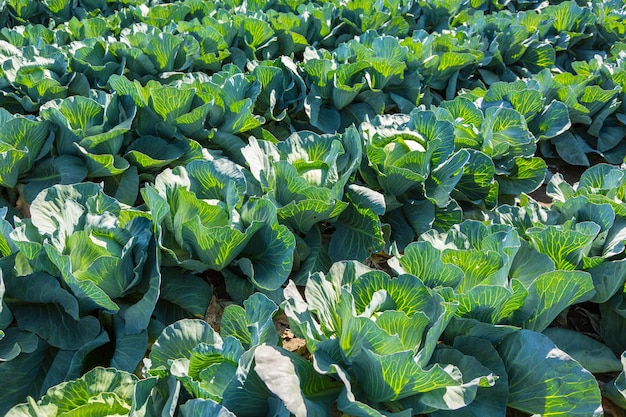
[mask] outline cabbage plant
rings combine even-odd
[[[294,331],[305,339],[316,369],[323,374],[330,375],[345,384],[338,400],[339,409],[348,414],[358,416],[381,416],[391,412],[409,415],[470,407],[481,391],[487,391],[496,384],[495,373],[477,359],[450,348],[438,345],[438,340],[459,306],[457,302],[446,302],[441,296],[427,288],[416,276],[406,274],[393,279],[384,272],[370,269],[359,263],[346,262],[334,264],[327,276],[319,273],[310,277],[305,290],[306,302],[292,283],[285,290],[285,312]]]
[[[146,217],[126,212],[118,201],[104,194],[100,186],[91,182],[72,185],[56,185],[39,194],[30,207],[31,218],[15,220],[15,229],[10,232],[10,263],[3,266],[2,286],[5,293],[2,314],[2,328],[6,337],[0,341],[3,359],[0,374],[15,381],[13,388],[2,391],[0,404],[8,404],[27,395],[39,396],[49,387],[65,380],[79,377],[91,354],[98,349],[109,353],[95,359],[95,363],[131,372],[138,366],[148,346],[148,327],[153,324],[152,315],[159,297],[161,284],[160,257],[150,221]]]
[[[247,181],[242,168],[224,157],[213,160],[198,160],[173,169],[167,169],[156,177],[154,185],[148,185],[141,191],[149,208],[160,247],[164,254],[164,265],[176,265],[197,273],[209,270],[220,271],[230,265],[236,265],[257,289],[275,290],[286,280],[291,268],[295,243],[294,237],[285,226],[278,224],[276,209],[269,200],[246,200]]]
[[[355,174],[361,161],[362,153],[362,142],[356,130],[351,128],[342,134],[318,134],[307,131],[292,134],[287,139],[276,144],[251,137],[250,142],[242,151],[251,172],[262,191],[276,206],[279,221],[304,239],[298,241],[302,262],[309,256],[311,246],[321,247],[320,233],[327,222],[336,226],[336,231],[329,243],[330,257],[334,259],[339,252],[348,258],[364,260],[371,253],[381,249],[384,242],[382,235],[382,226],[378,217],[383,198],[377,193],[360,186],[346,187]],[[312,269],[326,263],[319,249],[302,268],[304,276]]]

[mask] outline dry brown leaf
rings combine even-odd
[[[220,323],[223,313],[224,309],[218,301],[217,297],[213,296],[205,314],[205,320],[216,332],[220,332]]]

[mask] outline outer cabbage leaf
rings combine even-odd
[[[237,339],[230,337],[223,339],[205,321],[194,319],[183,319],[165,328],[153,346],[150,355],[150,361],[149,372],[154,375],[165,377],[171,375],[183,385],[190,394],[197,398],[212,399],[217,401],[221,400],[225,390],[235,376],[238,360],[244,352],[242,345]]]
[[[277,212],[276,208],[272,202],[266,199],[250,200],[241,210],[241,218],[245,225],[251,225],[256,222],[263,222],[264,226],[255,233],[241,253],[237,264],[248,277],[251,283],[258,289],[272,291],[278,289],[287,279],[292,269],[294,252],[296,244],[295,237],[288,227],[278,223]]]
[[[457,287],[464,275],[463,270],[453,264],[443,262],[441,258],[441,251],[437,249],[429,242],[415,242],[406,247],[402,256],[392,258],[389,262],[393,269],[398,273],[409,273],[420,278],[425,285],[433,289],[439,285],[453,288]]]
[[[568,329],[555,327],[549,327],[542,332],[547,336],[561,349],[582,365],[587,370],[595,374],[609,372],[616,372],[622,370],[621,362],[616,357],[613,351],[606,345],[580,332]]]
[[[465,362],[465,366],[469,366],[477,370],[481,368],[476,367],[471,359],[475,359],[479,361],[481,365],[489,369],[497,378],[494,385],[490,387],[478,386],[476,396],[472,402],[462,408],[454,410],[438,410],[431,414],[435,417],[465,415],[469,417],[476,417],[486,415],[505,415],[508,395],[508,377],[502,360],[493,345],[487,341],[476,337],[459,336],[454,339],[454,344],[453,348],[466,355],[465,361],[455,361],[454,363]],[[466,372],[463,367],[462,372]]]
[[[539,252],[548,255],[555,263],[557,269],[568,270],[573,270],[582,267],[583,257],[589,253],[594,240],[602,228],[596,223],[589,221],[584,221],[579,223],[574,223],[570,222],[563,225],[539,227],[534,227],[526,230],[526,234],[533,245]]]
[[[528,330],[521,330],[504,337],[497,349],[505,365],[509,379],[509,406],[529,413],[547,415],[565,414],[575,416],[598,416],[602,414],[600,391],[594,377],[577,362],[554,345],[547,336]],[[530,368],[528,364],[535,365]]]
[[[163,267],[161,268],[162,280],[159,297],[155,311],[155,315],[158,320],[165,324],[169,324],[183,318],[201,318],[205,316],[208,307],[213,296],[213,292],[211,286],[202,278],[190,273],[182,273],[180,269]]]
[[[563,311],[570,305],[591,299],[595,292],[592,279],[588,273],[581,271],[558,271],[547,272],[537,277],[528,290],[529,295],[524,306],[520,309],[518,319],[513,320],[524,328],[538,331],[542,331]],[[529,317],[524,321],[523,316]]]
[[[255,348],[254,355],[255,361],[254,370],[258,376],[265,384],[270,392],[278,397],[289,411],[297,417],[311,415],[332,416],[332,404],[343,385],[315,371],[312,364],[303,358],[293,353],[277,347],[263,345]]]
[[[78,158],[67,154],[63,154],[56,157],[47,158],[36,164],[25,179],[24,194],[26,201],[32,203],[39,192],[56,184],[62,184],[67,185],[81,182],[88,176],[88,170],[84,163]]]
[[[217,402],[209,399],[192,399],[181,405],[180,409],[183,417],[200,417],[208,415],[219,417],[236,417],[236,415],[231,412],[225,407],[221,405]]]
[[[196,319],[183,319],[165,328],[155,343],[150,353],[151,369],[153,373],[159,372],[162,370],[169,370],[172,361],[177,359],[188,358],[195,347],[201,344],[222,344],[222,338],[204,321]]]
[[[130,412],[135,386],[138,380],[133,374],[111,368],[95,368],[76,380],[62,383],[49,389],[43,397],[35,403],[34,401],[24,404],[17,405],[8,412],[7,416],[43,415],[54,416],[66,415],[70,413],[79,413],[83,415],[96,416],[125,415]]]
[[[69,292],[62,288],[57,280],[49,275],[41,272],[25,277],[9,277],[6,283],[8,295],[12,298],[7,305],[13,313],[20,329],[37,335],[53,346],[66,350],[76,350],[97,336],[100,331],[100,325],[97,319],[92,316],[79,317],[79,303]]]
[[[6,413],[12,406],[21,402],[25,401],[27,396],[38,396],[43,395],[39,391],[43,384],[54,360],[54,351],[42,340],[38,338],[34,345],[29,347],[24,346],[28,351],[22,353],[11,361],[0,363],[0,375],[7,380],[15,382],[0,392],[0,411]]]
[[[337,217],[336,228],[329,244],[329,250],[330,256],[332,261],[347,260],[365,261],[371,254],[380,251],[383,247],[385,242],[383,236],[381,222],[378,216],[370,209],[366,207],[363,208],[350,203],[347,208]]]
[[[184,156],[186,144],[182,141],[168,142],[161,138],[153,136],[142,136],[131,143],[126,149],[126,153],[124,156],[131,164],[136,166],[143,171],[152,171],[160,169]]]
[[[616,378],[606,385],[603,389],[602,394],[607,397],[616,404],[623,408],[626,407],[626,374],[623,369],[626,369],[626,352],[621,355],[622,370]]]

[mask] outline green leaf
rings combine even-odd
[[[464,124],[471,125],[475,127],[478,127],[482,125],[484,117],[482,113],[471,100],[462,96],[458,96],[454,100],[441,102],[441,107],[449,111],[456,125],[460,121]]]
[[[106,291],[99,287],[96,283],[89,279],[79,279],[71,272],[71,261],[69,255],[62,255],[54,248],[50,244],[45,244],[44,248],[48,257],[59,270],[65,281],[84,308],[101,308],[110,312],[118,312],[120,307],[107,295]],[[103,259],[96,268],[92,268],[92,272],[96,272],[105,273],[113,271],[114,262],[110,262],[111,256]],[[101,281],[112,286],[111,289],[121,283],[116,280],[106,280]],[[76,234],[84,241],[85,236]],[[103,279],[106,275],[99,277]],[[76,243],[80,240],[75,239]]]
[[[450,371],[436,364],[428,369],[423,369],[415,362],[411,351],[405,351],[384,355],[380,355],[364,348],[359,355],[354,359],[356,376],[366,394],[369,401],[373,403],[399,400],[418,393],[425,393],[442,388],[461,385],[461,381],[455,378]]]
[[[255,293],[243,302],[245,310],[236,305],[227,306],[224,310],[220,324],[220,333],[223,337],[232,336],[238,338],[248,349],[266,343],[273,345],[278,344],[278,335],[274,326],[273,317],[278,310],[278,306],[266,296],[260,293]]]
[[[36,410],[41,407],[48,410],[54,410],[54,415],[68,415],[72,413],[79,413],[83,415],[91,415],[98,416],[127,414],[130,410],[135,386],[138,380],[133,374],[109,368],[102,368],[98,367],[88,372],[80,378],[76,380],[62,383],[49,389],[46,393],[34,406],[32,402],[15,407],[8,414],[9,416],[32,415],[31,413],[38,415]]]
[[[198,160],[192,161],[185,166],[186,170],[189,176],[190,185],[190,189],[198,198],[209,199],[216,199],[224,201],[231,207],[238,206],[243,197],[242,196],[247,190],[246,180],[242,168],[227,158],[220,158],[212,161]]]
[[[485,340],[475,337],[459,336],[454,339],[454,348],[466,355],[476,358],[481,364],[492,372],[496,377],[494,386],[479,386],[474,400],[466,406],[457,410],[438,410],[433,413],[433,417],[451,417],[461,415],[465,415],[469,417],[477,417],[489,415],[505,415],[506,411],[506,405],[509,393],[508,386],[508,379],[503,362],[498,353],[491,343]],[[465,376],[466,371],[462,368],[461,369]]]
[[[167,327],[161,334],[152,347],[149,357],[152,363],[151,369],[157,369],[162,367],[166,370],[170,369],[171,361],[190,357],[195,347],[203,343],[210,345],[214,345],[221,344],[222,339],[205,321],[194,319],[183,319]]]
[[[332,260],[356,260],[363,261],[373,253],[380,251],[384,245],[384,241],[380,219],[372,210],[365,208],[361,208],[351,204],[342,213],[337,220],[335,232],[332,237],[329,246],[329,253]]]
[[[188,401],[179,407],[183,417],[201,417],[209,415],[216,417],[236,417],[236,415],[231,412],[225,407],[210,399],[193,399]]]
[[[530,122],[544,106],[544,99],[539,91],[535,90],[522,90],[520,91],[512,91],[508,93],[508,98],[514,109],[520,113],[524,117],[527,122]]]
[[[237,368],[237,363],[245,351],[238,339],[227,337],[223,343],[210,344],[202,343],[195,347],[191,353],[188,364],[185,360],[180,360],[173,363],[171,370],[172,374],[183,383],[185,387],[194,397],[218,400],[224,396],[224,392],[235,376]]]
[[[27,152],[25,151],[8,150],[0,153],[0,161],[2,164],[0,167],[1,182],[0,183],[3,187],[13,188],[17,183],[20,171],[13,168],[15,167],[26,166],[25,162],[27,157]]]
[[[266,415],[269,411],[269,399],[272,395],[265,384],[260,378],[254,370],[254,355],[255,349],[246,352],[241,356],[237,370],[238,377],[233,379],[224,394],[222,405],[226,407],[239,417],[254,417],[259,415]]]
[[[131,373],[135,371],[144,357],[148,348],[148,330],[146,329],[140,332],[135,332],[135,329],[129,329],[124,323],[122,319],[118,316],[114,316],[115,342],[115,351],[110,362],[111,367]],[[132,330],[132,333],[127,330]]]
[[[492,250],[484,250],[472,249],[468,250],[462,249],[448,249],[443,252],[442,257],[443,262],[455,265],[464,271],[464,279],[461,281],[457,290],[463,293],[486,281],[500,270],[503,265],[503,254]]]
[[[188,247],[193,257],[199,259],[211,269],[219,271],[231,263],[244,249],[252,237],[258,230],[262,228],[262,223],[258,222],[254,222],[243,232],[226,226],[220,227],[208,227],[203,225],[199,219],[184,222],[182,238]]]
[[[527,413],[546,415],[593,416],[601,416],[602,412],[600,391],[594,376],[568,355],[556,347],[547,336],[528,330],[521,330],[504,337],[497,349],[505,365],[509,380],[509,406]]]
[[[13,382],[0,390],[0,412],[6,415],[10,408],[14,405],[25,401],[28,396],[41,396],[40,389],[49,371],[54,358],[54,352],[43,340],[38,339],[37,348],[31,352],[22,354],[10,361],[1,364],[0,369],[0,377],[7,381]],[[50,415],[44,412],[42,415]],[[48,407],[48,412],[51,411]]]
[[[277,213],[279,220],[296,230],[305,233],[309,232],[313,226],[323,221],[336,218],[347,206],[346,202],[338,201],[327,201],[308,199],[295,202],[293,201],[284,206],[279,208]]]
[[[520,249],[514,258],[509,271],[509,280],[517,280],[522,283],[526,287],[530,287],[536,278],[544,273],[555,270],[555,264],[549,256],[539,252],[531,245],[524,240],[520,240]]]
[[[86,178],[88,171],[84,164],[76,157],[65,154],[56,157],[48,158],[41,161],[31,170],[25,180],[24,195],[27,202],[32,202],[40,191],[57,184],[65,184],[65,185],[78,183],[82,181]]]
[[[433,288],[440,286],[455,288],[463,278],[464,274],[463,270],[453,264],[441,262],[441,252],[437,249],[429,242],[414,242],[405,248],[403,256],[399,257],[395,257],[388,263],[399,273],[409,273],[419,277],[426,286]]]
[[[51,126],[49,122],[45,121],[41,122],[18,116],[14,116],[4,109],[0,109],[0,119],[4,126],[0,136],[0,161],[2,161],[2,169],[0,169],[0,185],[6,187],[13,188],[17,183],[18,177],[28,172],[33,166],[43,148],[50,133]]]
[[[293,263],[293,253],[296,245],[294,235],[286,226],[278,224],[276,207],[269,200],[261,199],[244,207],[241,214],[243,221],[247,223],[257,222],[263,222],[264,226],[252,237],[244,250],[240,253],[239,266],[248,276],[255,287],[265,290],[276,290],[286,281],[292,269]]]
[[[306,246],[306,256],[303,262],[301,261],[299,267],[291,277],[294,282],[299,285],[305,285],[309,276],[318,272],[325,272],[330,269],[332,262],[328,253],[328,247],[322,239],[322,234],[319,226],[314,226],[303,239]],[[296,248],[295,253],[297,254],[299,250],[298,248],[303,245],[296,237]]]
[[[491,158],[482,152],[471,150],[465,150],[469,152],[469,159],[465,166],[461,177],[450,195],[458,201],[466,201],[476,204],[484,202],[489,208],[497,203],[491,196],[498,193],[498,184],[495,180],[496,169]]]
[[[535,227],[528,229],[526,233],[533,246],[541,253],[548,255],[555,263],[557,269],[568,270],[573,270],[578,268],[581,264],[584,255],[587,255],[595,238],[600,231],[600,226],[595,223],[586,221],[576,224],[572,227],[557,226]]]
[[[147,329],[157,302],[160,296],[160,290],[162,278],[159,266],[161,263],[161,256],[155,239],[150,235],[149,241],[144,254],[145,264],[141,271],[140,280],[134,288],[136,302],[128,307],[122,314],[126,323],[126,330],[129,334],[133,334],[145,331]],[[140,218],[138,222],[142,222],[146,219]],[[145,220],[145,224],[150,223]]]
[[[429,320],[426,314],[414,314],[410,316],[403,311],[386,310],[377,317],[376,322],[378,326],[389,334],[393,335],[397,335],[402,345],[402,348],[406,350],[416,350],[421,343],[423,335],[429,324]]]
[[[606,302],[623,288],[626,281],[626,260],[622,259],[621,260],[605,261],[599,265],[589,269],[587,271],[591,275],[596,293],[590,301],[600,304]]]
[[[554,47],[549,43],[544,43],[528,48],[519,60],[519,61],[526,68],[533,73],[537,73],[546,68],[551,68],[555,65],[556,57],[556,53]]]
[[[442,410],[459,410],[467,411],[466,407],[473,403],[480,388],[484,388],[488,390],[494,385],[496,379],[492,372],[472,356],[463,354],[461,351],[445,346],[441,346],[433,353],[433,361],[442,366],[446,365],[455,367],[462,376],[460,378],[463,383],[459,386],[452,386],[432,391],[425,394],[420,401],[434,408]]]
[[[87,150],[76,143],[75,146],[83,157],[89,173],[88,176],[92,178],[114,176],[122,174],[130,165],[128,161],[120,156],[111,154],[99,154],[91,153]]]
[[[78,310],[78,303],[74,297],[62,288],[56,279],[44,273],[37,273],[26,277],[18,277],[9,279],[6,283],[9,296],[16,301],[8,304],[17,320],[20,329],[35,333],[51,345],[66,350],[75,350],[97,336],[100,331],[100,325],[97,319],[92,316],[79,317]]]
[[[37,349],[40,339],[33,333],[20,330],[16,327],[12,327],[5,329],[3,337],[0,340],[0,362],[6,362],[11,361],[23,353],[32,353]]]
[[[160,33],[158,36],[154,37],[150,40],[148,48],[146,48],[146,55],[152,58],[152,61],[155,62],[157,68],[164,73],[176,69],[174,66],[176,62],[176,55],[180,47],[183,42],[180,38],[169,33]]]
[[[579,222],[586,221],[590,221],[599,225],[601,229],[601,233],[606,232],[613,226],[615,219],[615,213],[610,204],[592,204],[587,197],[583,195],[580,195],[569,199],[559,206],[561,216],[564,221],[574,218]]]
[[[459,302],[459,307],[456,314],[462,317],[473,318],[482,322],[496,324],[507,320],[512,314],[523,306],[526,300],[528,293],[519,282],[513,281],[511,288],[491,285],[478,285],[461,294],[452,297],[451,300]]]
[[[160,86],[162,87],[150,89],[150,95],[151,99],[150,103],[155,112],[161,117],[163,121],[171,122],[184,114],[189,112],[195,93],[195,89],[186,88],[182,89],[173,87]]]
[[[604,387],[603,391],[603,395],[608,398],[616,404],[623,408],[626,406],[626,374],[624,370],[626,367],[626,353],[622,353],[621,358],[622,371],[614,380],[610,382]]]
[[[562,328],[552,327],[544,330],[543,334],[547,336],[561,349],[582,365],[585,369],[594,374],[620,371],[622,368],[620,361],[609,347],[602,343],[580,332]]]
[[[499,193],[517,195],[524,193],[529,193],[537,189],[543,184],[547,171],[547,164],[543,159],[538,157],[524,158],[520,157],[513,160],[513,165],[506,175],[500,175],[496,176],[499,186]]]
[[[41,114],[44,119],[51,120],[58,124],[60,127],[68,129],[72,131],[83,133],[92,127],[102,124],[104,120],[104,108],[95,100],[87,97],[79,96],[73,96],[63,100],[57,100],[41,107]]]
[[[572,126],[569,117],[568,107],[562,102],[554,100],[547,106],[543,110],[538,116],[529,123],[529,128],[535,137],[541,140],[553,138],[563,133]]]
[[[203,318],[206,312],[213,295],[212,287],[202,278],[190,273],[184,273],[176,268],[161,268],[162,279],[159,302],[166,301],[175,305],[181,308],[195,318]]]
[[[528,130],[525,120],[517,111],[502,107],[489,107],[485,112],[485,120],[480,129],[484,139],[482,149],[485,154],[489,155],[492,159],[497,160],[509,156],[531,156],[534,152],[534,139]]]
[[[462,150],[455,153],[448,159],[432,170],[431,174],[425,182],[425,193],[427,197],[437,204],[438,207],[447,207],[450,198],[450,194],[461,178],[463,174],[463,169],[470,157],[469,152]]]
[[[455,338],[461,336],[473,337],[482,339],[488,341],[494,345],[500,342],[507,335],[517,332],[519,328],[515,326],[501,325],[494,326],[492,323],[484,323],[474,319],[454,317],[446,328],[443,337],[444,343],[453,344]]]
[[[326,133],[333,133],[339,130],[341,122],[341,113],[333,106],[329,107],[315,91],[315,87],[314,85],[310,92],[307,96],[304,103],[304,107],[310,121],[311,125]]]
[[[104,190],[120,202],[130,206],[134,206],[137,200],[137,196],[139,195],[140,182],[137,167],[131,165],[129,168],[119,175],[106,178]]]
[[[374,214],[381,216],[385,214],[386,208],[386,203],[382,194],[366,187],[355,184],[349,184],[346,191],[346,195],[351,202],[358,207],[371,209]]]
[[[254,370],[272,393],[282,400],[289,411],[297,417],[311,415],[332,416],[331,406],[341,386],[327,377],[316,372],[311,363],[296,355],[283,349],[266,345],[261,345],[254,351],[255,363]]]
[[[371,66],[368,62],[362,61],[357,62],[347,63],[338,65],[333,82],[334,89],[332,91],[332,101],[336,109],[341,110],[353,102],[360,92],[365,84],[365,78],[362,71]]]
[[[619,292],[606,302],[599,305],[602,319],[600,322],[600,334],[606,344],[617,353],[621,352],[626,343],[626,304],[624,301],[623,293]]]
[[[532,287],[528,288],[529,296],[523,310],[530,313],[530,317],[524,321],[522,327],[537,331],[542,331],[563,311],[570,305],[590,299],[595,293],[591,277],[588,273],[580,271],[553,271],[541,275],[534,281]]]
[[[218,128],[222,132],[235,134],[249,131],[264,124],[265,120],[262,116],[257,116],[253,113],[254,103],[250,97],[231,104],[229,111],[224,115],[223,124]]]
[[[588,146],[580,136],[576,135],[569,131],[565,131],[565,132],[556,137],[552,138],[551,142],[555,147],[558,154],[564,161],[572,165],[590,166],[590,162],[586,154],[588,151]]]
[[[377,292],[383,289],[393,302],[393,310],[401,311],[410,317],[417,313],[422,312],[429,316],[435,314],[436,309],[434,300],[429,290],[417,277],[406,274],[401,275],[395,279],[391,279],[387,274],[376,272],[362,274],[352,285],[351,293],[354,299],[354,304],[355,312],[359,315],[367,311]],[[371,311],[367,316],[371,316],[376,311]]]
[[[607,164],[598,164],[589,168],[582,174],[579,182],[578,189],[582,189],[589,188],[601,190],[611,190],[621,186],[624,176],[624,172],[620,169],[614,166]]]
[[[186,151],[182,143],[169,143],[159,137],[149,136],[142,136],[131,143],[126,149],[127,153],[123,156],[133,165],[144,171],[156,170],[164,167],[183,156]]]

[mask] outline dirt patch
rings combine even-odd
[[[274,321],[275,326],[282,342],[282,347],[287,350],[308,358],[310,355],[306,347],[306,342],[303,338],[298,338],[290,329],[288,320],[284,313],[277,317]]]
[[[617,406],[613,402],[608,399],[603,397],[602,400],[602,405],[605,417],[626,417],[626,411]]]

